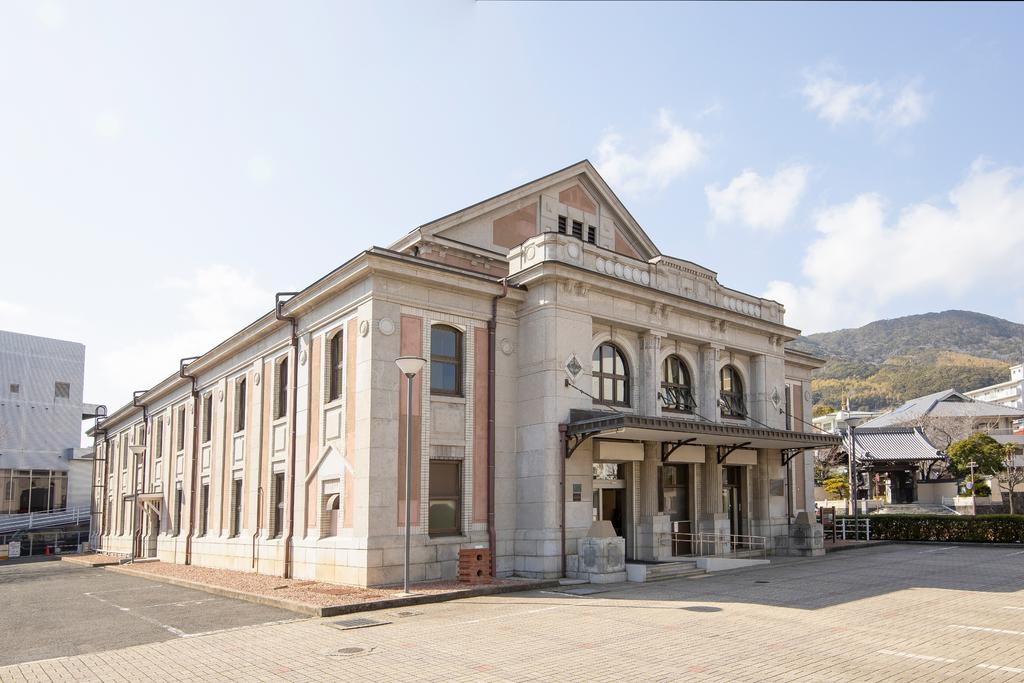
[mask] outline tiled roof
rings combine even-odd
[[[866,421],[861,428],[880,428],[902,424],[925,416],[948,417],[1001,417],[1020,418],[1024,417],[1024,411],[1000,405],[974,400],[957,391],[950,389],[910,400],[892,411]]]
[[[945,459],[945,455],[930,443],[920,428],[869,428],[861,427],[854,430],[856,441],[856,457],[859,462],[909,462],[926,460]],[[844,438],[844,447],[849,449],[851,444],[848,433]]]

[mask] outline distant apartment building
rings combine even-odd
[[[71,507],[87,508],[90,503],[91,451],[80,448],[82,420],[94,416],[96,408],[83,402],[85,347],[78,343],[4,331],[0,331],[0,515],[59,510]]]
[[[965,395],[975,400],[996,404],[1017,409],[1024,409],[1024,364],[1018,364],[1010,367],[1010,377],[1008,381],[965,392]]]

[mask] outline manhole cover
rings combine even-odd
[[[345,647],[327,651],[323,653],[328,656],[335,657],[351,657],[367,655],[373,652],[374,648],[372,647]]]
[[[571,588],[560,591],[559,592],[572,595],[589,595],[607,592],[608,589],[586,588]]]
[[[408,617],[417,616],[422,614],[422,612],[414,611],[400,611],[395,613],[396,616],[401,617]]]
[[[346,630],[370,627],[388,624],[392,622],[367,618],[354,618],[350,619],[340,620],[331,623],[330,626],[342,630]]]
[[[719,612],[722,611],[722,608],[711,606],[696,606],[692,606],[680,608],[687,611],[703,613]]]

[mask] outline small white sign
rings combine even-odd
[[[21,553],[21,541],[11,541],[8,545],[8,557],[13,558],[20,557]]]

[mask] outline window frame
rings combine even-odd
[[[745,402],[745,388],[743,379],[736,367],[731,364],[725,364],[719,371],[719,394],[721,401],[726,405],[720,405],[720,416],[726,419],[741,420],[747,419],[747,412]],[[727,370],[730,376],[730,390],[725,389]],[[735,391],[737,384],[739,390]]]
[[[65,400],[70,400],[71,396],[71,382],[66,382],[54,381],[54,400],[60,399]]]
[[[213,392],[209,391],[202,395],[201,414],[201,443],[204,445],[212,442]]]
[[[342,398],[344,390],[344,347],[343,330],[339,329],[328,337],[326,365],[327,379],[327,402],[331,403]]]
[[[270,527],[268,530],[268,538],[273,539],[277,539],[281,538],[283,534],[285,506],[285,483],[286,478],[284,472],[275,472],[271,474],[271,480],[273,495],[271,498],[271,506]]]
[[[175,412],[178,422],[176,436],[176,452],[182,452],[185,448],[185,435],[186,413],[186,404],[182,404],[176,408]]]
[[[242,518],[244,487],[242,477],[236,476],[231,479],[230,503],[229,538],[235,538],[241,535],[242,527]]]
[[[286,418],[289,414],[288,408],[289,376],[289,357],[286,353],[276,361],[274,367],[274,392],[273,419],[276,420]]]
[[[612,341],[605,341],[597,345],[592,356],[592,365],[591,370],[593,395],[592,399],[597,403],[610,406],[631,407],[631,373],[629,361],[622,349]],[[610,373],[603,370],[605,361],[603,349],[608,349],[612,350],[611,361],[612,366]],[[604,391],[605,380],[612,380],[612,397],[606,397]],[[624,374],[615,373],[615,358],[621,359]],[[618,390],[621,385],[622,401],[618,400]],[[594,369],[594,363],[597,363],[597,370]]]
[[[200,485],[200,496],[199,525],[200,525],[198,537],[203,537],[207,535],[209,529],[210,491],[210,484],[208,481]]]
[[[438,537],[462,536],[463,496],[463,465],[461,460],[431,459],[428,466],[428,506],[427,525],[428,535],[433,538]],[[436,529],[431,526],[430,507],[436,502],[454,502],[455,514],[455,527]],[[455,471],[455,478],[456,490],[454,494],[450,493],[435,494],[433,486],[435,479],[434,467],[453,467]]]
[[[430,354],[431,371],[430,376],[430,391],[431,395],[462,397],[464,389],[463,375],[465,354],[464,349],[464,335],[462,330],[448,324],[439,323],[431,325],[430,331],[431,335]],[[436,350],[437,345],[434,341],[434,333],[443,331],[454,333],[455,355],[451,356],[440,355]],[[435,386],[435,382],[440,374],[435,372],[435,365],[454,365],[455,375],[455,389],[450,389]]]
[[[667,405],[663,398],[662,411],[683,414],[695,414],[696,402],[693,389],[692,375],[684,359],[677,354],[670,354],[663,359],[662,364],[661,380],[659,385],[664,397],[668,397],[671,392],[677,392],[682,394],[682,403],[677,397],[672,406]],[[680,382],[671,381],[669,369],[669,364],[675,361],[684,381]]]
[[[235,380],[234,388],[233,417],[233,433],[237,434],[246,430],[247,414],[247,377],[244,375]]]

